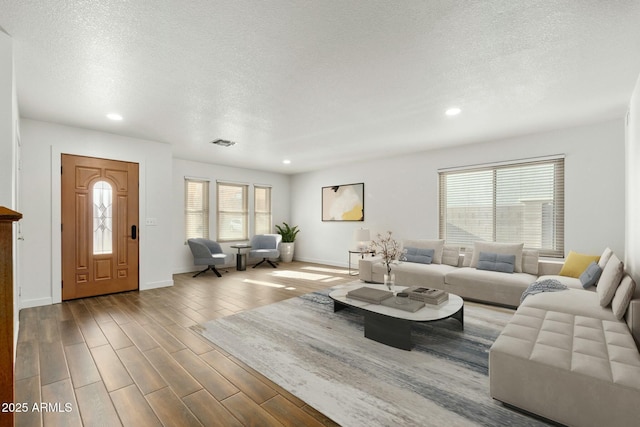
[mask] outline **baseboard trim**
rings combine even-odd
[[[174,281],[173,280],[169,280],[167,281],[166,281],[149,282],[145,284],[140,286],[139,289],[141,291],[145,290],[158,289],[156,288],[170,287],[174,285]]]
[[[174,269],[172,273],[173,274],[195,273],[204,269],[206,267],[203,265],[201,266],[197,266],[179,267]],[[216,266],[217,269],[229,269],[233,268],[234,270],[236,265],[234,260],[234,264]]]
[[[293,261],[307,262],[311,263],[322,264],[337,267],[348,268],[348,263],[338,262],[331,260],[314,259],[314,258],[299,257],[295,256]],[[354,265],[352,263],[352,269]]]
[[[20,303],[20,309],[30,308],[35,307],[51,305],[53,304],[53,300],[50,296],[46,298],[35,299],[27,300],[21,300]]]

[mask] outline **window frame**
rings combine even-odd
[[[551,224],[551,247],[537,247],[527,246],[526,249],[533,249],[538,251],[540,256],[558,258],[564,257],[564,201],[565,197],[564,190],[564,155],[558,155],[547,157],[464,167],[443,169],[438,171],[438,222],[440,239],[447,239],[447,177],[464,174],[479,173],[487,171],[492,172],[493,180],[491,187],[491,208],[492,236],[491,240],[475,239],[480,241],[499,242],[507,242],[497,239],[498,230],[506,228],[504,222],[500,227],[498,209],[500,197],[504,197],[504,193],[499,190],[497,182],[499,171],[514,170],[520,167],[524,170],[537,165],[553,165],[552,198],[552,207],[549,214],[552,219]],[[480,181],[475,187],[471,181],[465,186],[471,190],[464,194],[474,196],[480,193],[473,193],[472,189],[481,187]],[[472,247],[474,239],[466,241],[451,241],[452,244],[458,244],[464,247]],[[523,226],[517,229],[519,234],[523,235],[530,230]],[[544,233],[540,231],[540,242],[544,240]],[[541,216],[541,227],[544,221],[544,216]],[[504,191],[512,196],[517,193],[511,193]],[[475,212],[471,211],[471,216]]]
[[[185,242],[191,238],[199,238],[210,239],[210,216],[209,185],[210,181],[206,179],[198,178],[185,177],[184,195],[185,211]],[[189,184],[202,184],[201,197],[202,204],[198,209],[190,208],[189,203]],[[197,214],[201,215],[202,233],[198,234],[194,234],[191,229],[190,218],[192,214]]]
[[[245,241],[249,239],[249,213],[248,192],[249,184],[229,182],[230,181],[217,181],[216,186],[216,238],[218,242],[224,242]],[[240,211],[228,210],[223,210],[221,205],[220,194],[221,187],[225,187],[223,186],[242,188],[242,208]],[[221,222],[222,224],[221,217],[225,214],[230,214],[241,214],[242,234],[240,237],[230,237],[222,235]]]

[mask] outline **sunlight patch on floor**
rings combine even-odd
[[[309,266],[301,268],[304,270],[308,270],[321,272],[335,274],[348,274],[348,270],[346,269],[332,268],[322,267]]]
[[[275,271],[270,274],[277,277],[297,279],[317,281],[330,278],[332,277],[328,275],[324,275],[287,270],[283,270],[279,271]]]
[[[285,288],[285,285],[278,284],[270,282],[260,281],[249,279],[244,279],[243,282],[245,283],[263,286],[265,286],[277,288]]]
[[[342,279],[338,277],[331,277],[320,281],[325,282],[332,282],[339,281]]]
[[[286,287],[285,290],[294,290],[297,288],[293,287]]]

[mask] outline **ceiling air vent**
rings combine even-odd
[[[221,146],[228,147],[236,144],[235,142],[227,140],[219,139],[218,139],[211,142],[213,144]]]

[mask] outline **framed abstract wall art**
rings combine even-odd
[[[357,184],[338,185],[334,186],[322,187],[322,221],[364,221],[364,183],[355,183]]]

